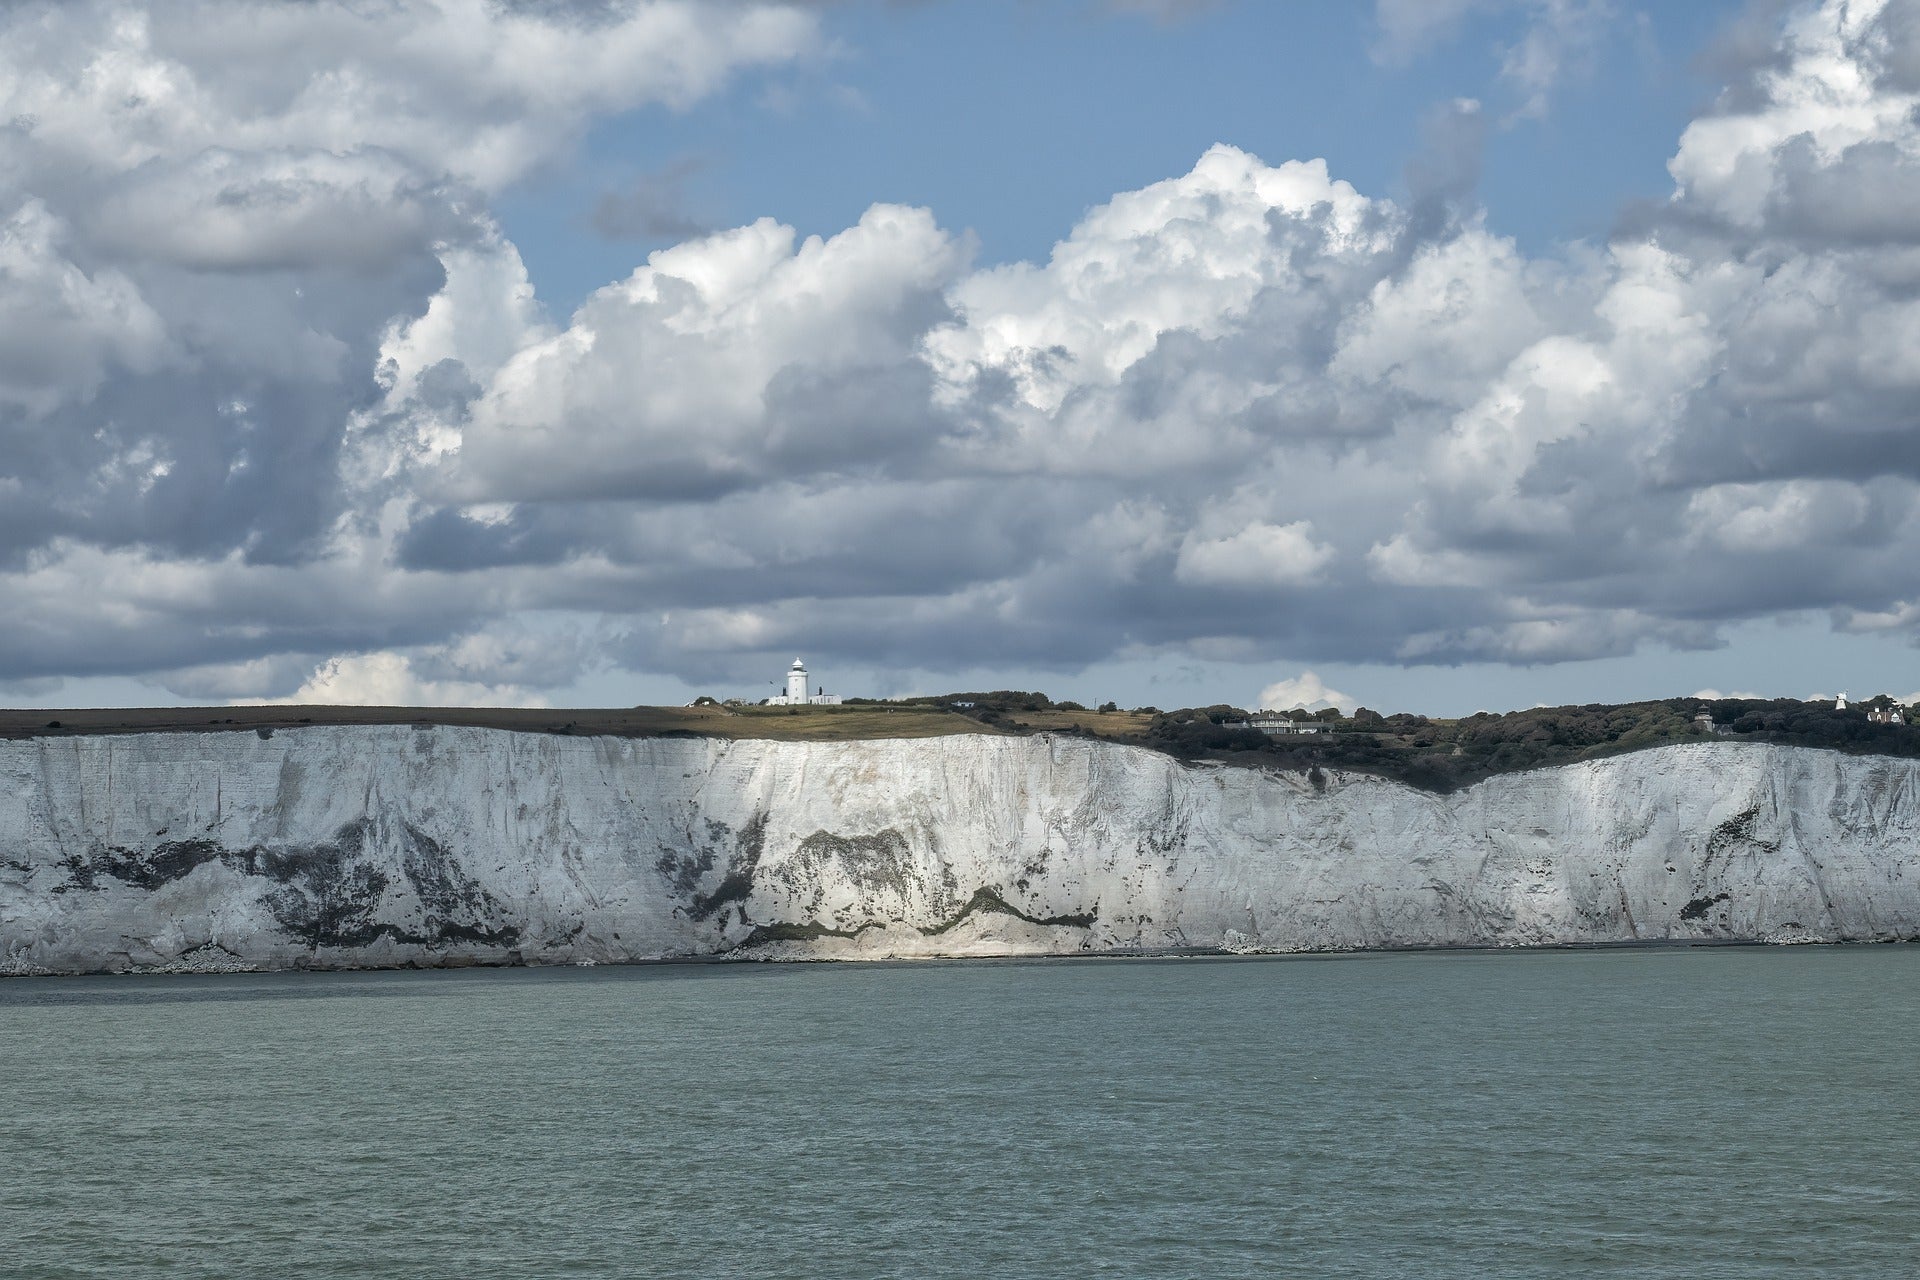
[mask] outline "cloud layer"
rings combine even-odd
[[[1180,176],[1116,196],[1066,232],[1046,262],[974,269],[972,245],[925,210],[878,204],[836,236],[805,238],[771,220],[685,239],[589,297],[564,324],[546,315],[487,201],[566,147],[590,119],[648,102],[687,104],[741,71],[816,54],[822,39],[805,6],[739,4],[271,6],[200,0],[174,6],[16,4],[0,12],[0,166],[14,201],[0,212],[0,582],[20,622],[0,633],[0,680],[130,673],[193,696],[529,699],[601,666],[739,681],[791,650],[884,668],[1072,667],[1157,652],[1243,660],[1537,663],[1715,642],[1729,622],[1823,609],[1843,628],[1913,633],[1920,624],[1920,127],[1920,25],[1914,0],[1804,6],[1676,143],[1669,200],[1625,213],[1612,242],[1531,259],[1468,202],[1478,106],[1452,107],[1405,205],[1359,192],[1315,161],[1272,164],[1222,144]],[[1550,5],[1570,24],[1594,6]]]

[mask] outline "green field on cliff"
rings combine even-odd
[[[856,701],[840,706],[784,707],[711,703],[681,707],[548,709],[274,706],[0,711],[0,736],[13,739],[144,732],[254,731],[265,735],[312,725],[384,724],[461,725],[570,736],[705,737],[794,741],[846,741],[976,734],[1021,736],[1045,732],[1081,736],[1157,750],[1184,760],[1307,772],[1335,769],[1378,774],[1429,790],[1446,791],[1498,774],[1583,761],[1678,742],[1773,743],[1879,755],[1920,756],[1920,733],[1906,707],[1900,724],[1882,722],[1894,700],[1882,696],[1840,711],[1828,703],[1777,700],[1677,698],[1625,704],[1585,704],[1447,719],[1358,709],[1348,717],[1327,710],[1303,719],[1317,732],[1273,736],[1249,726],[1247,710],[1225,705],[1164,711],[1152,708],[1094,710],[1021,690],[953,694],[893,702]]]
[[[295,729],[309,725],[419,724],[470,726],[565,735],[641,737],[686,736],[788,740],[841,740],[931,737],[959,733],[995,733],[1004,731],[940,706],[853,705],[833,707],[729,707],[715,704],[683,707],[579,708],[426,708],[323,706],[264,706],[0,711],[0,737],[117,733]]]

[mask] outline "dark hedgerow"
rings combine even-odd
[[[1453,721],[1405,713],[1386,715],[1362,708],[1349,717],[1323,711],[1311,717],[1322,732],[1272,736],[1248,726],[1248,711],[1223,704],[1153,713],[1143,733],[1128,735],[1105,729],[1095,715],[1075,725],[1079,732],[1143,745],[1180,758],[1304,772],[1330,769],[1377,774],[1431,791],[1446,792],[1496,775],[1589,760],[1673,743],[1706,741],[1768,743],[1907,757],[1920,756],[1920,726],[1871,722],[1864,708],[1892,702],[1883,696],[1840,712],[1831,704],[1799,701],[1677,698],[1627,704],[1593,704],[1539,708],[1503,714],[1481,713]],[[1002,703],[1004,710],[974,712],[1005,730],[1020,728],[1019,707]],[[985,698],[991,695],[951,695],[957,698]]]

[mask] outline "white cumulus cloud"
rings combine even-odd
[[[406,655],[389,651],[327,658],[292,695],[270,701],[296,705],[404,706],[496,706],[515,707],[547,705],[544,699],[519,688],[468,681],[421,678]]]
[[[1266,686],[1258,697],[1259,708],[1269,710],[1289,710],[1302,709],[1312,711],[1336,708],[1349,715],[1358,705],[1357,701],[1348,695],[1328,687],[1315,672],[1307,670],[1294,677],[1280,680]]]
[[[1258,589],[1301,585],[1312,582],[1335,557],[1333,548],[1313,541],[1311,522],[1299,521],[1284,525],[1257,522],[1220,539],[1203,539],[1188,535],[1175,562],[1175,578],[1188,583]]]
[[[1267,161],[1232,146],[1087,211],[1042,261],[973,268],[971,244],[927,210],[880,203],[838,234],[805,236],[772,219],[690,237],[551,318],[488,201],[593,122],[645,102],[684,103],[739,74],[818,51],[817,12],[781,5],[247,4],[196,0],[169,7],[84,2],[0,7],[0,163],[19,193],[0,234],[0,572],[16,624],[0,631],[0,680],[122,673],[265,696],[535,697],[601,662],[709,681],[808,654],[876,669],[1068,668],[1124,654],[1218,654],[1262,662],[1548,663],[1720,642],[1730,623],[1821,610],[1843,629],[1920,635],[1920,292],[1919,27],[1910,0],[1831,0],[1787,13],[1775,42],[1677,141],[1670,199],[1627,211],[1607,243],[1536,254],[1495,232],[1444,174],[1407,205],[1359,191],[1317,159]],[[577,639],[511,637],[500,618],[581,618]],[[1468,142],[1487,126],[1461,103],[1444,119]]]

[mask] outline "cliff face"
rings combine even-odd
[[[1501,777],[1445,798],[1365,776],[1280,774],[1180,763],[1155,753],[1074,738],[972,736],[848,743],[576,738],[466,728],[316,727],[294,731],[51,738],[0,743],[0,972],[638,960],[714,956],[863,958],[1181,948],[1284,950],[1686,939],[1847,940],[1920,937],[1920,762],[1728,743],[1676,746],[1578,766]]]

